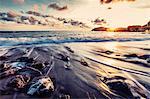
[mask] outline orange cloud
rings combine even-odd
[[[24,0],[14,0],[12,1],[16,4],[22,4],[26,1]]]
[[[45,12],[47,8],[47,5],[43,4],[41,6],[43,12]]]
[[[39,9],[39,8],[38,4],[34,4],[33,6],[33,10],[36,11],[40,10]]]

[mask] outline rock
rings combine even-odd
[[[60,59],[66,62],[70,61],[70,57],[62,54],[57,54],[62,58]]]
[[[148,58],[147,61],[147,63],[150,63],[150,58]]]
[[[23,57],[21,57],[17,59],[17,61],[22,62],[33,63],[34,59],[33,61],[33,58]]]
[[[18,71],[18,74],[23,74],[23,73],[31,75],[32,78],[37,77],[43,75],[42,72],[37,69],[30,67],[26,67]]]
[[[112,9],[112,7],[108,7],[107,9]]]
[[[0,74],[0,79],[7,77],[11,75],[13,75],[19,70],[16,68],[12,68],[10,69],[5,71],[1,73]]]
[[[65,69],[70,70],[71,68],[70,62],[69,62],[65,64],[64,67]]]
[[[33,81],[30,87],[27,92],[28,95],[34,95],[43,96],[47,96],[51,94],[54,90],[54,86],[53,83],[49,77],[42,77],[38,79],[34,81]]]
[[[144,59],[145,60],[149,58],[150,58],[150,55],[143,55],[138,57],[141,59]]]
[[[88,63],[83,59],[81,59],[80,63],[85,66],[88,66]]]
[[[7,86],[13,88],[21,89],[25,87],[28,83],[30,79],[30,76],[28,75],[15,75],[17,76],[13,77],[8,81]]]
[[[133,96],[131,91],[130,90],[130,89],[127,84],[123,81],[119,80],[115,80],[117,81],[111,81],[107,82],[108,87],[115,93],[118,95],[128,98],[134,98],[134,96]]]
[[[108,50],[108,51],[103,52],[109,55],[113,54],[115,52],[111,51]]]
[[[0,60],[2,61],[7,59],[9,57],[4,56],[0,56]]]
[[[41,63],[36,63],[32,65],[32,67],[38,69],[38,70],[42,70],[45,66],[45,64]]]
[[[139,57],[135,54],[127,54],[129,55],[124,55],[124,57],[133,57],[131,58],[135,57]]]
[[[5,63],[1,62],[0,65],[0,72],[2,72],[8,69],[9,67],[10,69],[10,65],[9,65]]]
[[[65,47],[69,52],[74,53],[74,51],[69,47],[65,46]]]
[[[25,67],[26,66],[26,62],[14,62],[10,64],[11,66],[11,68],[16,68],[21,69]]]

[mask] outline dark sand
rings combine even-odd
[[[2,64],[6,63],[11,63],[15,62],[19,58],[25,56],[31,59],[34,59],[37,63],[41,63],[46,64],[42,68],[37,65],[33,66],[29,65],[25,68],[21,68],[15,73],[5,77],[0,77],[0,99],[27,99],[40,98],[45,99],[45,95],[41,97],[27,95],[27,91],[33,79],[43,76],[47,75],[51,80],[54,86],[54,90],[50,92],[50,95],[46,99],[50,97],[55,99],[58,98],[62,99],[77,98],[95,99],[96,98],[102,99],[103,98],[139,98],[137,97],[144,98],[150,98],[150,85],[149,80],[150,82],[149,56],[150,53],[149,48],[150,43],[146,42],[145,43],[141,42],[141,43],[138,42],[137,46],[133,46],[136,42],[129,43],[127,42],[123,44],[114,42],[107,42],[105,43],[74,43],[61,45],[57,45],[39,46],[41,47],[33,46],[27,47],[2,48],[0,49],[1,53],[0,61]],[[31,78],[26,85],[20,89],[12,87],[10,91],[7,85],[10,78],[16,75],[22,75],[23,71],[30,72]],[[27,67],[31,67],[36,70],[33,70]]]

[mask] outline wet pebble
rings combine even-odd
[[[150,55],[143,55],[138,57],[141,59],[144,59],[145,60],[149,58],[150,58]]]
[[[65,47],[69,52],[74,53],[74,51],[69,47],[65,46]]]
[[[138,57],[137,54],[129,54],[125,55],[122,56],[126,57],[130,57],[128,58],[132,57],[130,58],[137,57]]]
[[[150,64],[150,58],[149,58],[146,60],[148,64],[149,62]]]
[[[87,66],[88,66],[88,64],[84,59],[80,59],[82,60],[80,61],[82,65]]]

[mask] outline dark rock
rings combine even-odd
[[[2,61],[7,59],[7,57],[5,56],[0,56],[0,60]]]
[[[0,72],[2,72],[8,69],[9,67],[10,69],[10,65],[7,64],[2,62],[1,64],[0,62]]]
[[[129,55],[124,55],[124,57],[134,57],[132,58],[137,57],[138,57],[137,54],[127,54]]]
[[[150,58],[148,58],[147,61],[147,63],[150,63]]]
[[[17,61],[22,62],[32,63],[34,61],[33,58],[23,57],[19,58],[18,57]]]
[[[110,82],[112,81],[108,82],[107,83],[108,87],[115,93],[118,95],[128,98],[134,98],[134,96],[133,96],[131,91],[130,90],[128,86],[124,81],[121,81],[117,80],[119,81],[114,81]]]
[[[88,66],[88,63],[83,59],[81,59],[80,63],[85,66]]]
[[[37,79],[34,81],[32,83],[30,87],[27,92],[28,95],[33,95],[44,96],[42,97],[48,96],[54,91],[54,87],[53,83],[49,77],[42,77],[38,79]]]
[[[146,60],[146,59],[150,58],[150,55],[141,55],[143,56],[139,56],[138,58]]]
[[[105,53],[109,55],[115,52],[111,51],[105,51]]]
[[[23,73],[28,74],[33,78],[36,77],[43,75],[42,72],[37,69],[30,67],[26,67],[22,69],[21,69],[16,73],[19,74],[25,74]]]
[[[64,54],[59,54],[60,57],[61,55],[61,60],[62,60],[66,62],[70,61],[70,57],[68,56],[62,55]]]
[[[17,74],[15,73],[19,70],[16,68],[12,68],[10,69],[5,71],[1,73],[0,74],[0,79],[7,77],[11,75]]]
[[[38,70],[42,70],[45,66],[45,64],[41,63],[36,63],[32,65],[32,67],[38,69]]]
[[[30,76],[28,75],[15,75],[17,76],[13,77],[8,81],[7,86],[13,88],[21,89],[25,87],[29,81],[30,80]]]
[[[21,69],[25,67],[26,67],[26,62],[14,62],[8,65],[12,66],[10,67],[12,68],[16,68]]]
[[[69,52],[74,53],[74,51],[70,48],[66,46],[65,47]]]

